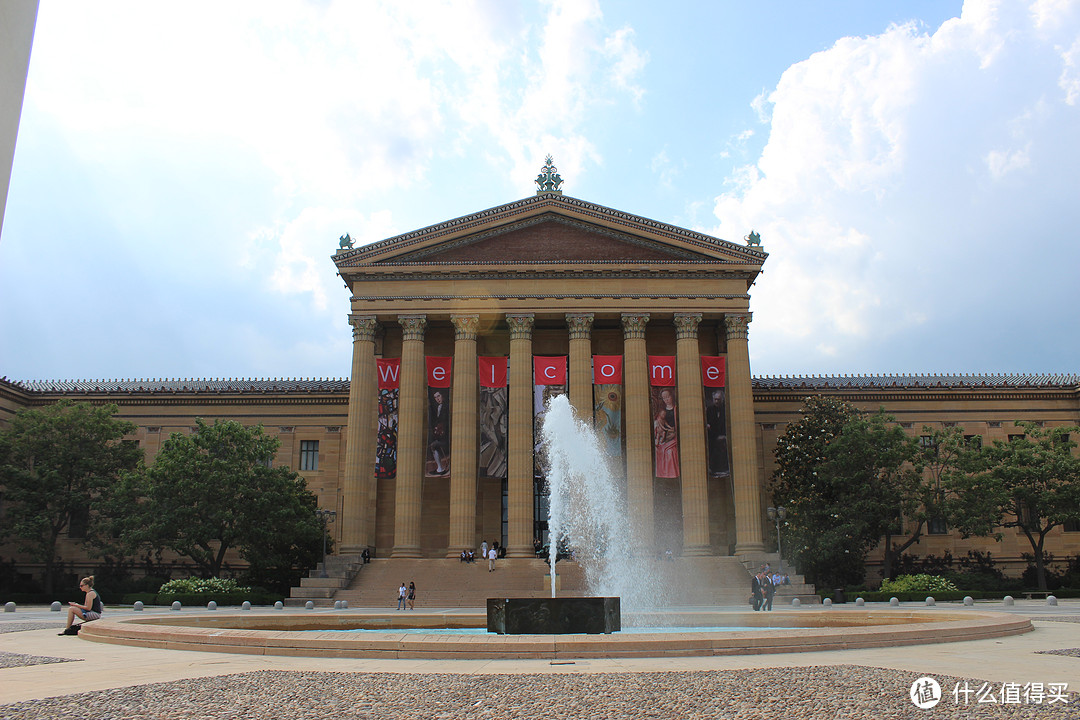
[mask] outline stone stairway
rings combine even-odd
[[[820,604],[821,600],[813,584],[806,583],[805,577],[797,573],[795,568],[785,564],[782,571],[790,578],[790,585],[781,585],[777,590],[774,600],[774,607],[789,605],[792,599],[797,598],[804,604]],[[737,557],[749,575],[755,573],[767,562],[775,572],[781,569],[781,560],[778,553],[755,552],[756,553],[740,553]]]
[[[303,606],[309,599],[319,606],[333,605],[336,593],[350,586],[363,567],[363,563],[359,554],[347,554],[326,557],[324,578],[324,564],[320,562],[307,578],[301,578],[301,586],[291,588],[290,597],[284,602],[288,606]]]
[[[331,606],[336,601],[347,601],[350,607],[396,607],[397,588],[403,583],[415,582],[417,586],[417,607],[484,607],[490,597],[546,597],[550,595],[548,568],[543,559],[498,559],[495,572],[488,572],[486,562],[462,563],[456,559],[374,559],[366,566],[345,562],[337,575],[328,557],[328,578],[313,577],[304,579],[300,588],[294,588],[287,605],[302,605],[309,600],[322,607]],[[750,593],[750,574],[739,557],[695,557],[650,563],[647,571],[657,590],[659,604],[670,606],[745,606]],[[584,572],[577,562],[565,560],[556,564],[559,596],[586,595]],[[779,605],[789,604],[792,597],[800,597],[803,603],[818,602],[812,586],[805,585],[800,576],[792,576],[793,585],[780,587],[775,603]],[[353,574],[350,582],[344,582],[344,572]]]

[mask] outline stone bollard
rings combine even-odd
[[[16,612],[16,604],[13,602],[7,602],[4,606],[4,612]]]
[[[313,610],[315,607],[314,602],[309,600],[305,604],[305,608],[309,610]]]
[[[894,596],[890,598],[889,603],[891,607],[897,607],[899,606],[899,602],[898,598]]]
[[[133,606],[133,610],[136,611],[140,611],[140,612],[144,610],[144,603],[141,601],[136,601]]]
[[[336,610],[340,610],[341,608],[341,602],[342,601],[338,600],[334,602],[334,609]]]
[[[344,609],[348,609],[349,605],[347,600],[342,600],[341,603],[341,608]]]
[[[1003,605],[1008,606],[1014,606],[1014,599],[1011,595],[1006,595],[1003,599]]]
[[[973,598],[970,596],[965,596],[963,599],[963,604],[968,607],[969,607],[973,606],[974,602]]]
[[[274,604],[274,608],[278,610],[279,610],[283,609],[284,605],[281,601],[276,601]]]
[[[793,598],[791,602],[791,606],[797,608],[801,606],[801,602],[799,598],[797,597]]]
[[[250,611],[252,606],[250,602],[245,600],[242,604],[241,609],[245,611]]]
[[[825,607],[830,607],[834,604],[831,598],[824,598],[821,604]]]
[[[174,611],[180,611],[182,607],[181,603],[178,601],[174,601],[171,606],[171,610]]]
[[[865,601],[862,597],[858,597],[857,599],[856,597],[855,603],[856,607],[862,607],[865,605]]]
[[[62,607],[60,601],[53,601],[50,606],[50,612],[60,612]]]
[[[929,607],[929,606],[933,606],[937,605],[935,600],[932,596],[928,596],[925,601],[925,605]]]
[[[218,608],[217,602],[212,600],[208,602],[207,606],[207,610],[217,610]]]
[[[1058,601],[1057,597],[1053,595],[1049,595],[1046,600],[1046,605],[1051,606],[1058,606]]]

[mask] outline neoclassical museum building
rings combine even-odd
[[[534,556],[535,544],[547,541],[544,459],[538,431],[548,397],[566,393],[578,416],[593,424],[620,478],[639,544],[683,556],[753,556],[775,548],[775,535],[766,514],[775,443],[811,394],[834,395],[869,411],[884,407],[912,435],[954,425],[989,442],[1015,433],[1014,420],[1029,420],[1049,426],[1080,423],[1080,375],[976,375],[753,377],[747,348],[753,325],[749,291],[768,256],[755,233],[738,244],[563,195],[549,158],[533,196],[362,246],[344,236],[332,260],[351,293],[348,321],[354,343],[348,379],[240,379],[29,382],[0,379],[0,426],[19,410],[67,398],[118,405],[120,416],[139,426],[135,437],[150,462],[170,433],[191,433],[196,418],[260,424],[282,443],[275,462],[299,471],[324,508],[335,510],[335,553],[370,551],[378,558],[443,558],[497,539],[509,558]],[[970,549],[990,549],[997,560],[1021,565],[1028,541],[1011,530],[1001,541],[963,537],[937,526],[910,552],[962,556]],[[1047,549],[1059,558],[1080,553],[1080,527],[1054,530]],[[75,527],[64,551],[70,560],[82,558]]]

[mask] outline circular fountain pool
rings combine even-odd
[[[487,622],[484,613],[380,613],[363,612],[244,614],[208,613],[99,620],[87,625],[79,634],[85,640],[159,648],[270,655],[372,658],[445,659],[549,659],[702,656],[800,652],[978,640],[1025,633],[1034,629],[1027,618],[969,609],[806,609],[760,613],[737,611],[681,613],[667,623],[682,626],[680,631],[618,633],[610,635],[502,635],[470,633],[416,633],[417,628],[480,628]],[[745,630],[717,631],[709,627],[749,627]],[[365,628],[377,632],[351,633],[339,631]]]

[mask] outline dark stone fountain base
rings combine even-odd
[[[619,597],[563,597],[559,598],[535,598],[487,599],[487,631],[501,634],[607,634],[621,630],[621,609]]]

